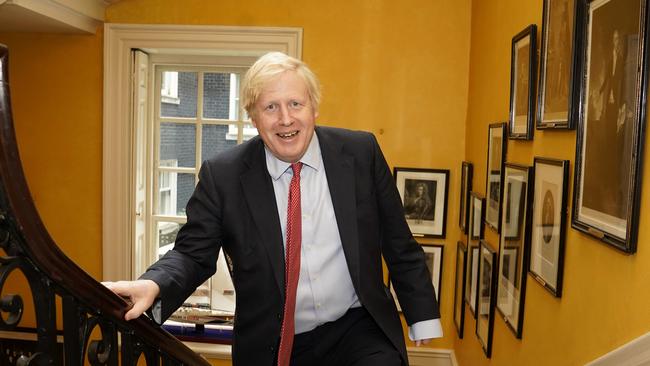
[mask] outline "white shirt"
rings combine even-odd
[[[361,306],[352,282],[342,246],[321,153],[316,133],[314,133],[307,150],[300,160],[303,164],[301,172],[301,202],[302,224],[301,263],[296,299],[295,320],[295,334],[309,331],[324,323],[336,320],[345,314],[350,308]],[[286,249],[286,226],[289,185],[293,175],[290,163],[279,160],[265,146],[265,151],[267,168],[272,179],[282,232],[283,242]],[[416,323],[409,327],[409,338],[414,339],[433,338],[443,336],[439,318]]]

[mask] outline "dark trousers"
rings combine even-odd
[[[353,308],[338,320],[324,324],[310,331],[295,336],[291,359],[291,366],[327,366],[331,365],[342,366],[398,366],[402,365],[400,354],[369,314],[364,308]]]

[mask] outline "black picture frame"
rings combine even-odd
[[[576,57],[579,44],[576,19],[581,15],[577,0],[543,0],[543,19],[541,31],[540,68],[538,85],[536,129],[574,129],[579,111],[578,104],[580,81],[573,76],[578,75],[579,67],[579,57]]]
[[[402,202],[407,222],[413,235],[420,237],[445,238],[446,233],[446,219],[449,183],[449,170],[443,169],[430,169],[395,167],[393,173]]]
[[[529,140],[533,139],[535,107],[534,101],[537,63],[536,41],[537,33],[537,28],[535,24],[531,24],[512,38],[511,55],[510,102],[509,117],[509,138],[514,139]]]
[[[468,240],[468,262],[465,277],[465,300],[469,307],[474,318],[476,318],[476,303],[478,268],[478,248],[480,240],[484,238],[485,198],[473,190],[470,194]]]
[[[535,179],[532,209],[531,240],[531,250],[529,266],[529,272],[533,278],[547,290],[556,297],[561,297],[562,291],[567,211],[569,161],[539,157],[535,157],[533,166]]]
[[[642,174],[642,161],[646,119],[648,48],[648,0],[625,1],[621,0],[589,1],[581,0],[584,10],[580,26],[582,36],[580,113],[578,121],[574,180],[572,227],[629,254],[636,252],[638,231]]]
[[[494,321],[495,314],[494,313],[496,298],[497,258],[496,253],[486,241],[481,240],[479,246],[480,254],[478,284],[477,303],[476,314],[477,312],[476,329],[476,334],[484,352],[487,357],[491,357],[493,333]]]
[[[501,185],[503,173],[503,165],[506,159],[507,139],[507,123],[503,122],[490,124],[488,130],[488,143],[486,181],[486,200],[485,223],[499,234],[500,231],[501,203],[502,193]]]
[[[465,279],[467,262],[467,246],[461,241],[457,241],[456,262],[455,284],[454,297],[454,321],[459,339],[463,339],[464,317],[465,319],[464,303],[465,287],[466,283]]]
[[[422,244],[421,247],[423,249],[425,256],[425,261],[429,270],[437,301],[440,305],[442,280],[444,257],[444,245],[440,244]],[[389,273],[388,285],[398,311],[402,313],[402,309],[396,294]]]
[[[530,249],[530,214],[531,210],[530,199],[532,191],[533,177],[533,172],[530,167],[506,162],[504,170],[504,206],[510,202],[513,207],[513,212],[520,212],[521,216],[517,220],[513,220],[517,226],[517,235],[510,235],[506,229],[506,214],[502,218],[504,229],[500,232],[499,251],[499,270],[497,285],[498,291],[496,307],[509,329],[514,333],[517,338],[521,338],[522,336],[528,262]]]
[[[472,189],[472,184],[473,166],[471,162],[463,161],[461,165],[461,185],[460,189],[459,210],[459,225],[463,233],[467,235],[468,229],[468,224],[469,212],[468,208],[469,194]]]

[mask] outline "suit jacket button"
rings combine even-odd
[[[275,349],[274,346],[270,346],[269,348],[272,353],[276,350]]]
[[[281,321],[282,319],[282,314],[281,313],[277,313],[277,319]]]

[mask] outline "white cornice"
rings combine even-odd
[[[7,0],[0,2],[0,31],[15,32],[68,33],[95,33],[98,26],[102,24],[104,20],[105,8],[111,4],[103,0]]]

